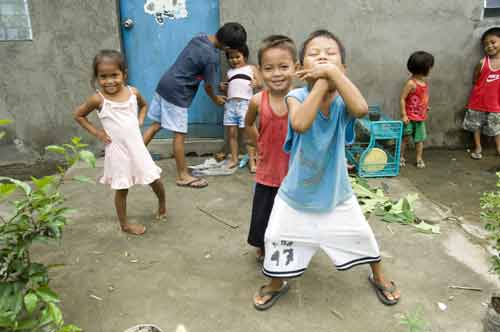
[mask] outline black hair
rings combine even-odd
[[[275,48],[279,48],[288,51],[290,54],[294,63],[298,62],[297,61],[297,50],[295,44],[292,39],[284,35],[271,35],[262,40],[261,45],[258,51],[258,62],[260,66],[262,63],[262,59],[264,52],[270,49]]]
[[[245,28],[241,24],[234,22],[230,22],[225,24],[220,28],[219,28],[215,35],[218,42],[224,46],[235,49],[242,46],[246,43],[247,35]]]
[[[125,76],[127,73],[127,64],[124,57],[122,53],[118,51],[109,49],[100,50],[93,60],[93,76],[91,82],[92,86],[94,87],[97,78],[98,72],[98,66],[104,59],[111,60],[116,63],[116,64]]]
[[[246,61],[247,59],[248,61],[249,53],[249,49],[246,43],[244,45],[234,48],[226,49],[225,54],[226,52],[226,57],[229,58],[229,52],[232,51],[236,51],[242,54]]]
[[[426,76],[434,65],[434,56],[428,52],[422,51],[418,51],[411,54],[407,62],[407,68],[412,74],[417,75],[422,75]]]
[[[328,39],[334,40],[337,44],[339,48],[341,59],[342,64],[345,64],[346,54],[345,48],[343,44],[339,38],[334,34],[327,30],[323,29],[319,29],[311,33],[302,45],[299,55],[301,65],[303,65],[304,58],[305,56],[305,52],[308,45],[313,39],[320,37],[324,37]]]
[[[500,38],[500,27],[492,27],[484,32],[481,37],[481,44],[483,44],[487,36],[493,35]]]

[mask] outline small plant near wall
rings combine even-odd
[[[500,251],[500,172],[496,172],[497,177],[496,190],[483,193],[480,200],[481,212],[481,219],[485,224],[485,229],[489,232],[496,254],[492,256],[491,261],[492,270],[500,277],[500,259],[499,255]]]
[[[48,266],[31,260],[30,250],[33,243],[54,243],[61,239],[63,230],[68,221],[68,215],[72,210],[66,206],[66,201],[60,190],[66,170],[80,160],[85,160],[91,167],[95,166],[95,159],[93,154],[84,148],[88,146],[82,143],[80,138],[74,137],[70,143],[59,146],[54,145],[46,147],[47,151],[61,154],[66,161],[58,167],[60,174],[38,178],[32,177],[31,183],[21,181],[6,177],[0,177],[0,202],[13,204],[13,213],[8,216],[0,216],[0,331],[11,332],[17,331],[42,332],[70,332],[81,331],[79,327],[69,324],[65,324],[61,310],[59,306],[60,301],[56,292],[49,287]],[[83,182],[93,182],[87,178],[79,176],[72,179]]]

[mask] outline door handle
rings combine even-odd
[[[134,22],[131,18],[127,18],[122,24],[125,29],[130,29],[134,26]]]

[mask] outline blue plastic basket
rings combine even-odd
[[[400,148],[403,129],[403,125],[401,121],[394,121],[380,111],[380,107],[376,105],[369,107],[369,115],[357,120],[358,124],[355,129],[362,131],[364,135],[357,135],[357,141],[352,145],[346,147],[346,157],[349,163],[355,166],[359,176],[364,177],[384,177],[395,176],[399,174]],[[367,163],[364,158],[375,148],[381,149],[387,154],[387,162],[383,164]]]

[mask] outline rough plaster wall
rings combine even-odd
[[[469,138],[460,128],[470,88],[473,68],[480,58],[479,37],[486,27],[500,23],[498,19],[480,21],[483,0],[429,0],[415,1],[393,0],[311,0],[307,1],[291,0],[220,0],[221,22],[238,21],[246,27],[251,55],[255,61],[259,40],[270,34],[278,33],[290,35],[299,44],[315,29],[326,28],[338,35],[346,46],[347,54],[348,75],[360,88],[370,104],[379,104],[384,111],[394,116],[399,116],[399,94],[407,75],[406,60],[412,52],[421,49],[433,53],[437,61],[430,77],[430,97],[431,111],[428,126],[430,146],[460,146]]]
[[[8,136],[2,144],[11,144],[15,138],[22,140],[27,147],[39,152],[48,144],[61,143],[75,135],[84,135],[86,140],[90,140],[89,136],[83,133],[77,126],[72,117],[72,111],[77,104],[81,103],[92,91],[90,84],[91,66],[93,57],[100,48],[120,48],[116,4],[114,0],[32,0],[29,4],[33,33],[33,41],[0,42],[0,118],[7,118],[16,121],[10,127]]]

